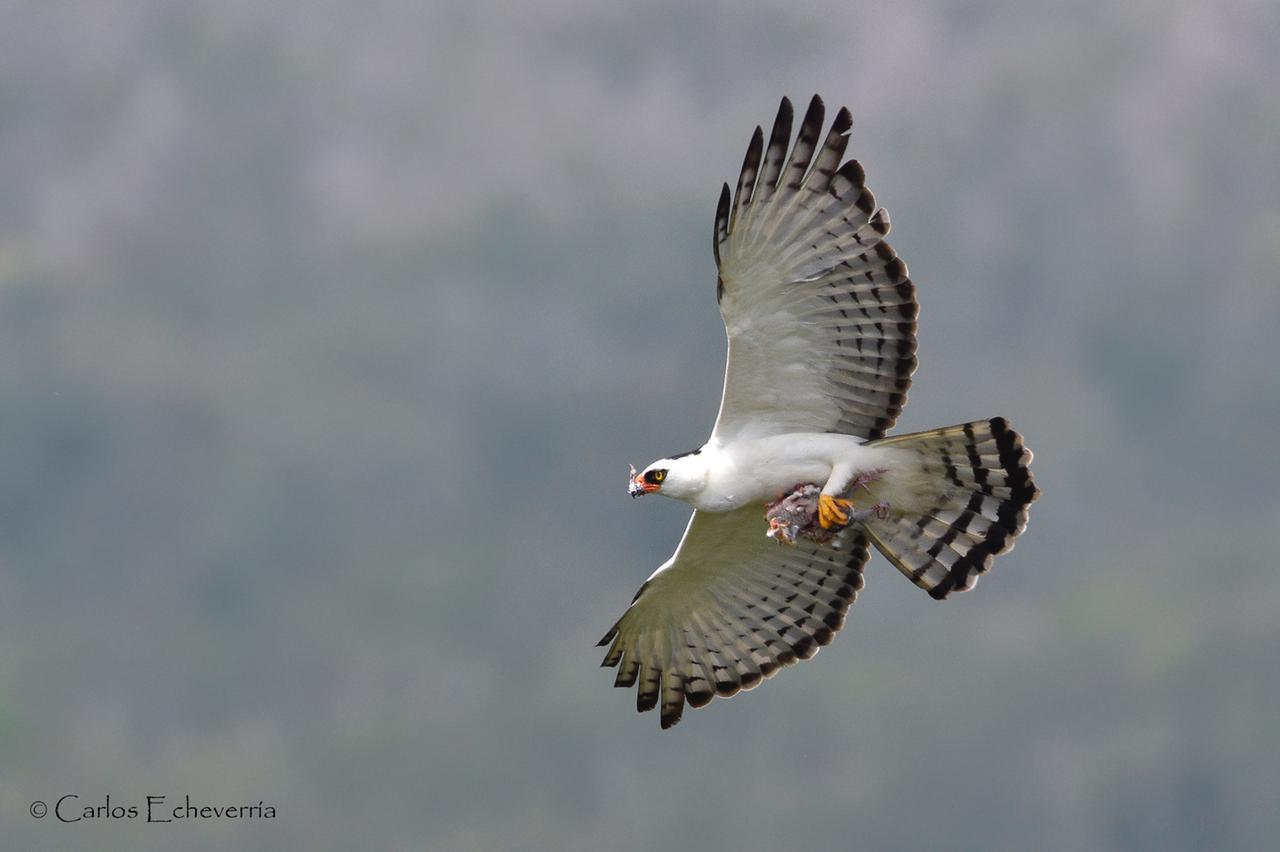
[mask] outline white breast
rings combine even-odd
[[[815,433],[794,433],[739,441],[704,448],[708,470],[705,489],[688,501],[697,508],[709,511],[726,511],[753,503],[769,502],[788,492],[801,483],[825,484],[837,461],[847,461],[858,466],[875,467],[875,461],[885,451],[864,445],[859,439],[846,435]]]

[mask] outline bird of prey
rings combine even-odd
[[[872,547],[936,600],[970,588],[1026,527],[1028,507],[1038,496],[1021,436],[1001,417],[886,438],[904,405],[916,360],[916,291],[904,263],[886,241],[890,217],[876,203],[857,160],[843,160],[852,122],[849,110],[841,108],[823,139],[824,102],[814,96],[792,145],[793,105],[784,97],[766,145],[760,126],[751,138],[734,193],[725,183],[716,209],[713,246],[718,272],[716,295],[729,340],[722,402],[711,436],[700,449],[653,462],[629,480],[631,496],[655,493],[688,502],[695,509],[676,551],[642,586],[628,609],[598,644],[610,646],[602,665],[617,668],[616,687],[638,686],[638,711],[659,707],[662,729],[679,722],[686,702],[696,708],[752,687],[832,641],[863,584],[863,570]]]

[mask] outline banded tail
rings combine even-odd
[[[873,441],[872,446],[888,446],[917,455],[927,510],[922,513],[896,513],[883,520],[866,521],[869,538],[879,551],[911,580],[939,601],[954,591],[968,591],[991,566],[995,556],[1013,548],[1015,538],[1027,528],[1028,508],[1040,495],[1029,468],[1033,453],[1024,447],[1022,437],[1001,417]]]

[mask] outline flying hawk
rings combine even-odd
[[[728,335],[728,359],[720,411],[710,438],[699,450],[655,461],[629,480],[633,497],[654,492],[685,501],[696,509],[673,556],[643,584],[629,608],[598,644],[610,646],[602,665],[617,668],[616,687],[638,686],[638,710],[659,706],[662,729],[679,722],[686,702],[695,708],[755,686],[792,662],[810,657],[832,640],[862,585],[871,546],[934,598],[969,589],[1026,527],[1028,507],[1038,496],[1021,436],[1000,418],[885,438],[901,411],[915,366],[917,301],[905,264],[888,244],[889,216],[877,206],[857,160],[843,161],[852,115],[842,107],[823,140],[824,102],[814,96],[791,146],[792,104],[783,98],[767,146],[759,126],[750,140],[735,193],[725,183],[716,212],[713,247],[718,269],[716,295]]]

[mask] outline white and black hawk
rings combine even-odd
[[[904,405],[916,362],[916,293],[904,263],[886,241],[890,217],[876,205],[857,160],[842,161],[852,121],[843,107],[823,140],[824,103],[815,95],[791,146],[792,104],[784,97],[767,144],[759,127],[752,136],[734,194],[725,184],[716,213],[713,245],[719,273],[715,291],[728,336],[728,358],[720,412],[709,440],[697,451],[656,461],[630,479],[632,496],[659,492],[696,508],[675,553],[642,586],[630,607],[599,643],[610,646],[602,665],[617,667],[616,687],[638,686],[638,710],[659,709],[663,729],[679,722],[686,701],[695,708],[755,686],[788,664],[810,657],[834,638],[860,588],[871,545],[934,599],[969,589],[1026,527],[1028,507],[1039,494],[1028,467],[1032,455],[1002,417],[885,438]],[[810,532],[789,536],[764,515],[807,484],[813,497]]]

